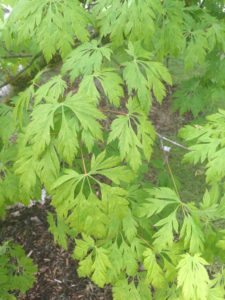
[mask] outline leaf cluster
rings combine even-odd
[[[4,243],[0,246],[0,297],[1,300],[12,300],[17,298],[12,294],[19,291],[24,293],[31,288],[35,280],[35,276],[34,275],[37,271],[37,267],[35,266],[30,258],[26,257],[25,253],[21,246],[13,244],[9,241]]]

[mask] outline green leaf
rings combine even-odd
[[[16,106],[14,112],[15,115],[18,120],[21,127],[22,127],[25,115],[25,111],[26,113],[29,109],[29,106],[32,99],[34,95],[34,86],[32,85],[26,89],[22,92],[20,92],[16,98]]]
[[[143,300],[151,300],[152,298],[151,290],[150,289],[149,284],[143,281],[139,280],[138,286],[137,289],[140,295],[140,299]]]
[[[211,105],[212,101],[211,96],[210,98],[211,91],[209,86],[205,86],[202,82],[200,78],[196,76],[181,82],[178,88],[173,95],[174,100],[173,105],[174,110],[179,110],[180,114],[182,115],[187,112],[192,112],[193,116],[196,117],[204,110],[209,106]]]
[[[67,58],[64,64],[63,69],[63,73],[70,73],[71,80],[75,80],[78,76],[83,75],[90,75],[94,72],[100,71],[102,65],[104,60],[110,60],[111,50],[108,45],[100,47],[99,48],[97,40],[93,40],[90,42],[84,43],[71,52]]]
[[[115,69],[109,68],[104,68],[90,75],[84,75],[79,86],[78,94],[84,94],[88,96],[93,99],[93,102],[98,103],[102,99],[106,98],[112,104],[118,107],[120,103],[120,101],[124,94],[123,83],[122,79]]]
[[[171,205],[175,206],[176,207],[180,204],[180,200],[175,192],[169,188],[163,187],[164,188],[160,188],[148,189],[147,192],[150,197],[147,198],[145,203],[139,208],[139,213],[141,217],[146,216],[149,218],[161,212],[166,208]]]
[[[183,255],[178,265],[178,278],[177,276],[178,285],[181,289],[184,300],[208,300],[209,284],[209,277],[205,266],[209,264],[198,254],[196,254],[193,256],[187,253],[187,254]]]
[[[114,242],[109,248],[109,258],[112,263],[113,261],[113,268],[112,268],[108,271],[108,275],[111,281],[112,279],[112,281],[116,280],[121,273],[123,268],[123,255],[118,246],[117,242]]]
[[[220,300],[224,299],[225,294],[224,287],[224,282],[225,274],[223,270],[222,271],[214,275],[214,276],[210,283],[209,295],[209,299],[216,300]]]
[[[147,56],[143,49],[135,49],[134,45],[130,43],[127,51],[130,56],[132,56],[133,60],[128,62],[124,63],[123,77],[128,87],[128,91],[131,96],[133,91],[137,92],[137,95],[143,109],[149,108],[151,103],[150,92],[152,90],[157,100],[161,103],[166,94],[166,90],[162,82],[163,81],[169,84],[172,84],[172,80],[167,68],[163,66],[160,62],[156,62],[151,60],[151,53]]]
[[[154,243],[153,243],[158,250],[164,249],[168,247],[172,246],[172,245],[174,241],[174,233],[178,233],[178,229],[179,225],[177,219],[177,210],[176,210],[170,214],[165,218],[162,219],[155,224],[153,225],[157,227],[161,227],[161,228],[157,230],[157,231],[153,236],[155,240],[154,239]]]
[[[0,286],[1,292],[0,299],[16,299],[10,296],[15,290],[19,291],[23,293],[27,292],[33,285],[35,280],[35,274],[37,271],[37,267],[33,263],[31,259],[27,257],[24,251],[21,246],[14,244],[10,242],[5,242],[0,248],[3,247],[4,251],[1,251],[0,258],[0,279],[1,277]]]
[[[165,280],[162,269],[158,263],[155,255],[151,249],[147,249],[144,253],[144,266],[147,272],[146,276],[146,280],[148,284],[150,284],[155,288],[161,288],[164,286]]]
[[[214,183],[222,179],[225,175],[224,168],[223,169],[224,161],[224,130],[225,126],[224,117],[225,113],[224,110],[219,110],[219,112],[208,117],[208,121],[206,125],[202,126],[187,126],[181,130],[181,136],[187,140],[192,140],[195,144],[190,147],[190,152],[185,155],[185,160],[195,164],[199,162],[207,162],[206,168],[207,168],[206,174],[207,182]]]
[[[67,115],[63,106],[62,106],[61,127],[58,134],[55,144],[61,158],[67,162],[71,165],[78,151],[79,145],[78,138],[79,126],[76,119],[74,121],[74,118]]]
[[[67,169],[64,171],[64,175],[60,176],[53,184],[51,188],[51,190],[53,194],[53,203],[59,211],[57,212],[63,215],[67,215],[68,211],[71,207],[70,206],[72,201],[74,201],[76,188],[77,188],[78,184],[84,180],[85,180],[84,174],[80,174],[75,171],[70,169]]]
[[[15,173],[20,176],[20,188],[23,193],[25,193],[25,199],[26,201],[31,199],[33,194],[33,191],[37,185],[38,180],[37,177],[37,172],[38,164],[33,155],[33,152],[30,146],[23,149],[23,150],[20,154],[18,159],[15,164]]]
[[[109,102],[117,107],[119,107],[121,98],[122,98],[124,94],[123,87],[123,83],[122,79],[118,73],[113,69],[104,69],[96,76],[98,80],[99,80],[101,84],[105,94],[108,98]]]
[[[95,103],[99,103],[101,96],[100,90],[98,88],[96,81],[97,76],[94,76],[97,74],[93,74],[89,75],[84,75],[79,85],[79,89],[77,93],[81,95],[85,95]]]
[[[68,227],[65,223],[64,220],[59,217],[58,216],[56,222],[55,222],[53,214],[49,213],[48,213],[48,215],[49,231],[53,234],[54,238],[55,243],[56,242],[62,247],[66,250],[67,250],[68,246],[68,240],[67,236],[69,232],[69,228]]]
[[[75,199],[71,198],[67,203],[63,203],[63,209],[69,212],[68,216],[66,221],[72,229],[75,235],[80,232],[82,232],[89,236],[92,236],[93,238],[100,239],[105,238],[107,234],[107,228],[106,224],[108,224],[108,217],[105,212],[102,208],[101,202],[93,192],[90,192],[89,196],[85,197],[80,191],[79,195],[74,198]]]
[[[97,120],[102,120],[104,119],[104,115],[96,108],[92,101],[84,98],[86,97],[79,95],[74,94],[76,95],[69,94],[67,97],[65,103],[64,101],[64,106],[69,108],[74,114],[74,115],[79,122],[81,127],[82,133],[82,139],[85,144],[90,151],[91,151],[92,148],[95,140],[98,139],[102,140],[102,134],[101,127]]]
[[[126,298],[129,294],[130,288],[129,290],[129,285],[126,279],[122,280],[117,281],[113,287],[112,291],[113,293],[113,298],[116,300],[121,300],[126,299]]]
[[[14,8],[7,25],[9,30],[14,32],[16,35],[16,41],[19,43],[23,43],[30,39],[35,42],[37,46],[43,53],[47,61],[50,61],[53,55],[59,50],[60,54],[64,57],[72,50],[72,45],[74,45],[74,35],[83,42],[88,41],[89,33],[86,27],[90,21],[90,17],[80,4],[79,1],[64,1],[62,4],[55,0],[53,2],[49,1],[41,0],[37,2],[33,0],[30,1],[18,1]],[[15,38],[9,41],[15,43]]]
[[[154,31],[154,27],[156,15],[161,12],[161,7],[160,3],[156,2],[142,1],[132,2],[126,1],[122,3],[120,1],[106,0],[97,2],[94,8],[94,12],[98,21],[98,25],[100,26],[100,32],[103,37],[110,35],[110,38],[115,45],[121,45],[125,39],[135,40],[146,39],[147,41],[151,38]]]
[[[129,211],[129,212],[125,217],[123,220],[123,229],[125,233],[125,235],[130,243],[132,243],[133,239],[136,237],[137,233],[137,228],[138,224],[137,223],[133,217],[131,213],[131,211]]]
[[[90,276],[93,270],[93,261],[92,256],[90,253],[86,258],[80,261],[79,264],[78,270],[77,270],[80,277],[85,277]]]
[[[91,164],[91,168],[90,175],[95,175],[99,174],[105,176],[111,180],[115,183],[118,184],[122,182],[129,182],[131,181],[133,177],[133,173],[125,166],[118,166],[120,162],[120,161],[119,157],[115,157],[111,156],[111,157],[105,159],[106,152],[103,152],[100,154],[95,158],[94,154],[92,157]]]
[[[128,208],[129,203],[127,199],[127,191],[124,189],[116,187],[112,187],[105,184],[101,184],[102,201],[102,205],[101,209],[103,210],[106,216],[107,220],[107,228],[108,236],[109,238],[113,238],[117,236],[121,230],[122,222],[125,217],[129,212],[129,206]]]
[[[140,108],[136,107],[136,103],[134,100],[130,100],[127,105],[129,113],[125,115],[117,117],[112,123],[111,127],[111,131],[108,138],[108,144],[114,141],[114,140],[118,140],[118,144],[120,152],[121,158],[123,160],[125,159],[131,165],[132,169],[137,170],[141,164],[141,151],[143,151],[146,159],[149,160],[151,155],[153,142],[155,137],[154,129],[151,124],[146,118]]]
[[[137,255],[133,249],[125,242],[123,241],[120,247],[120,251],[122,252],[123,258],[123,266],[126,271],[126,273],[130,276],[134,276],[137,272],[138,268],[138,264]]]
[[[66,88],[67,86],[66,82],[64,81],[60,75],[52,77],[47,83],[46,83],[39,87],[35,93],[35,103],[36,105],[40,103],[42,101],[44,101],[48,103],[55,103],[57,102],[59,98],[63,96]]]
[[[185,248],[188,244],[189,246],[191,254],[192,253],[199,253],[204,248],[204,244],[205,238],[204,240],[204,235],[200,226],[200,225],[195,222],[193,218],[189,215],[187,216],[185,216],[181,230],[180,235],[181,238],[184,238],[184,242]]]
[[[32,144],[34,152],[34,155],[39,156],[45,151],[46,147],[50,145],[51,141],[51,132],[54,128],[54,115],[56,111],[60,106],[60,104],[41,104],[37,106],[36,106],[33,112],[32,113],[32,120],[29,124],[26,130],[26,136],[25,138],[28,143],[28,141]]]
[[[40,160],[37,164],[37,173],[41,181],[45,186],[48,192],[50,189],[55,180],[58,178],[60,169],[60,165],[59,158],[53,146],[51,146],[46,150],[44,154]]]
[[[109,270],[112,266],[111,262],[110,262],[107,250],[101,247],[102,248],[95,248],[95,258],[93,264],[93,269],[94,271],[91,278],[92,278],[93,282],[95,282],[98,286],[103,287],[107,282],[108,284],[106,275],[108,268]]]
[[[162,3],[163,11],[163,18],[160,19],[159,24],[156,28],[156,31],[154,37],[154,43],[157,55],[161,59],[165,58],[167,55],[171,55],[171,57],[176,57],[184,50],[185,46],[185,38],[183,34],[183,24],[184,26],[183,20],[185,16],[184,12],[185,8],[182,2],[174,1],[165,1]],[[174,36],[176,36],[176,43],[174,43]]]
[[[144,300],[144,298],[141,298],[139,292],[134,283],[134,282],[129,283],[128,284],[127,279],[122,279],[118,280],[113,288],[113,299],[118,300],[122,300],[127,298],[127,297],[131,300]]]
[[[201,64],[204,62],[207,52],[209,48],[208,40],[204,30],[197,30],[194,32],[192,31],[190,40],[186,49],[185,64],[186,69],[192,69],[197,64]]]
[[[89,250],[94,248],[95,244],[93,239],[90,237],[84,234],[82,234],[82,239],[76,239],[76,245],[74,250],[73,257],[76,259],[82,259],[87,255]]]
[[[16,129],[16,125],[15,120],[13,117],[12,109],[8,106],[2,103],[0,103],[0,116],[1,120],[0,125],[0,138],[2,139],[3,143],[7,144],[8,143],[10,138]]]

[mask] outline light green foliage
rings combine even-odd
[[[4,104],[0,104],[0,114],[1,118],[0,129],[0,137],[3,143],[7,144],[10,137],[14,132],[16,128],[15,123],[15,121],[13,117],[12,110],[10,107]]]
[[[184,218],[184,219],[180,234],[181,238],[185,239],[184,240],[184,244],[185,246],[190,245],[190,251],[191,253],[195,253],[201,251],[204,247],[204,243],[205,241],[203,232],[200,225],[199,226],[199,221],[197,221],[192,217],[189,215]]]
[[[128,39],[132,41],[140,40],[140,37],[147,39],[151,37],[154,31],[154,22],[157,16],[157,13],[161,12],[161,5],[156,1],[150,2],[146,0],[142,1],[132,1],[124,0],[126,1],[114,0],[104,0],[102,1],[98,1],[94,9],[94,13],[96,17],[98,27],[100,28],[100,35],[104,37],[105,36],[110,35],[110,39],[112,40],[113,44],[118,45],[122,44],[124,40]]]
[[[107,250],[101,247],[97,247],[94,245],[94,241],[90,238],[84,235],[83,236],[83,241],[81,241],[77,240],[77,246],[79,246],[75,249],[74,256],[76,258],[83,259],[81,258],[87,257],[83,260],[82,260],[78,269],[78,272],[80,276],[89,276],[91,275],[92,280],[101,287],[102,287],[107,283],[106,280],[106,273],[108,269],[112,267],[112,265],[109,259],[109,255]],[[86,256],[89,250],[92,250],[92,252],[88,254],[88,256]]]
[[[55,223],[53,215],[50,212],[48,215],[49,230],[54,236],[55,242],[56,242],[66,250],[67,250],[67,241],[66,237],[69,232],[68,228],[64,222],[59,218],[57,218],[57,224]]]
[[[178,287],[181,287],[182,291],[183,298],[186,300],[192,300],[208,299],[209,281],[209,277],[206,268],[207,262],[198,255],[192,256],[188,254],[185,254],[180,261],[178,267]]]
[[[141,300],[151,300],[152,298],[151,291],[150,291],[148,286],[145,282],[141,281],[139,283],[137,287],[134,282],[129,283],[127,280],[128,279],[122,279],[118,281],[113,289],[113,299],[120,300],[124,299],[125,297],[129,297],[129,299],[136,300],[136,299]]]
[[[198,253],[204,250],[206,246],[205,243],[205,236],[208,230],[214,228],[213,224],[215,220],[220,220],[224,213],[224,198],[218,200],[219,196],[215,194],[215,187],[210,192],[206,191],[200,205],[189,203],[185,203],[181,201],[176,193],[167,188],[161,188],[159,189],[147,190],[149,196],[146,199],[146,201],[138,210],[141,217],[145,216],[153,220],[155,219],[155,215],[160,215],[161,217],[159,221],[154,223],[154,227],[159,228],[153,236],[154,240],[153,244],[158,251],[171,247],[174,243],[175,236],[179,236],[185,248],[189,248],[190,253]],[[165,214],[166,210],[170,212]],[[217,239],[219,239],[218,235]]]
[[[104,59],[110,60],[110,57],[112,52],[110,48],[106,45],[102,47],[99,47],[98,43],[96,40],[92,40],[92,41],[88,43],[84,43],[71,52],[64,63],[63,70],[64,73],[70,72],[71,80],[77,79],[76,78],[80,75],[89,75],[100,70]]]
[[[183,24],[184,26],[183,18],[185,17],[183,4],[179,1],[173,1],[167,0],[162,2],[162,6],[163,14],[158,18],[158,22],[159,26],[156,27],[156,32],[154,36],[154,44],[157,50],[157,57],[162,58],[166,56],[167,54],[171,54],[175,56],[178,56],[180,52],[185,49],[185,38],[183,34]],[[174,43],[174,36],[176,36],[176,43]]]
[[[206,178],[208,182],[217,182],[222,179],[225,175],[224,165],[225,161],[225,149],[224,151],[225,139],[224,131],[225,125],[225,110],[219,110],[219,112],[208,117],[208,123],[202,126],[191,126],[189,125],[185,127],[180,131],[180,135],[185,139],[189,141],[195,141],[195,144],[190,147],[190,152],[185,155],[185,160],[194,163],[194,164],[206,162]]]
[[[1,290],[0,297],[1,300],[7,300],[16,299],[12,294],[13,291],[20,291],[24,293],[30,288],[31,288],[35,280],[35,276],[34,275],[37,271],[37,267],[33,263],[31,259],[26,256],[21,246],[12,244],[11,242],[6,242],[0,246],[0,292]]]
[[[149,249],[144,252],[145,259],[144,260],[144,267],[146,268],[147,272],[147,282],[153,286],[155,288],[159,288],[164,286],[164,282],[165,280],[162,269],[161,268],[157,262],[155,254],[153,253],[151,249]]]
[[[178,110],[182,114],[189,111],[195,116],[198,116],[203,110],[210,113],[215,111],[217,106],[224,108],[223,98],[225,86],[224,85],[225,63],[224,56],[219,54],[215,58],[215,55],[210,55],[207,63],[200,67],[196,72],[194,77],[186,76],[186,79],[182,82],[177,90],[174,95],[174,109]]]
[[[120,105],[120,101],[123,95],[124,95],[123,86],[122,88],[123,82],[121,76],[117,73],[115,69],[111,68],[106,68],[94,73],[90,75],[85,75],[82,80],[79,86],[79,93],[86,93],[86,94],[91,96],[94,102],[98,103],[101,98],[101,91],[100,89],[102,88],[105,95],[110,103],[117,107]]]
[[[43,0],[39,1],[26,1],[22,0],[17,2],[9,21],[9,29],[13,37],[16,33],[16,42],[20,44],[29,41],[31,38],[43,53],[48,62],[58,50],[64,58],[71,50],[74,43],[74,34],[80,41],[84,42],[88,40],[89,34],[86,26],[91,22],[91,18],[87,14],[83,8],[79,5],[79,1],[66,1],[60,2],[56,0],[52,1],[47,1]],[[8,41],[12,44],[13,38]]]
[[[158,62],[151,61],[151,53],[145,50],[138,44],[134,45],[131,43],[129,43],[127,52],[132,58],[132,60],[124,63],[123,76],[128,88],[128,91],[131,95],[132,91],[137,92],[138,97],[142,107],[144,108],[149,107],[149,98],[150,90],[152,90],[157,100],[160,102],[162,101],[166,94],[165,86],[161,83],[163,81],[169,84],[172,84],[172,80],[170,75],[168,71],[164,65]]]
[[[39,87],[36,92],[34,96],[35,96],[35,105],[39,104],[41,101],[45,101],[47,103],[53,103],[59,99],[61,97],[63,97],[66,87],[67,89],[67,85],[66,82],[60,77],[62,76],[57,76],[53,77],[45,84]]]
[[[67,250],[69,238],[75,241],[73,257],[79,261],[78,274],[82,277],[89,277],[97,286],[111,285],[114,300],[219,300],[224,299],[224,235],[225,199],[224,195],[225,161],[225,113],[222,106],[218,113],[211,115],[203,125],[187,125],[179,132],[189,146],[184,160],[196,164],[205,164],[206,184],[200,188],[205,191],[204,195],[185,192],[182,186],[176,186],[174,178],[169,174],[173,187],[154,186],[158,179],[149,170],[154,145],[159,148],[159,142],[155,143],[155,136],[170,129],[158,127],[161,114],[155,112],[167,95],[168,87],[176,81],[176,89],[174,107],[182,114],[190,110],[195,117],[207,106],[207,112],[223,101],[225,68],[224,60],[225,36],[223,1],[133,0],[72,1],[68,0],[30,0],[4,1],[13,5],[13,12],[6,21],[0,14],[0,61],[1,81],[9,79],[18,72],[18,67],[21,63],[25,68],[13,81],[16,95],[0,105],[0,217],[4,216],[7,206],[18,202],[29,203],[30,199],[40,199],[41,191],[44,187],[56,212],[48,214],[49,229],[60,246]],[[33,269],[29,260],[24,258],[21,263],[25,271],[18,287],[24,291],[31,286]],[[4,252],[2,257],[14,256],[14,250],[0,250]],[[166,156],[160,163],[165,175],[167,162]],[[10,261],[5,258],[6,263],[0,271],[0,275],[8,270],[6,266]],[[6,293],[15,286],[7,287]],[[179,168],[186,168],[177,162]]]
[[[152,145],[155,137],[155,133],[152,125],[146,117],[143,111],[139,107],[135,100],[129,100],[127,104],[128,113],[124,115],[117,117],[112,123],[111,127],[111,131],[108,138],[108,144],[115,140],[118,140],[118,146],[120,151],[121,159],[128,161],[131,166],[134,170],[139,168],[141,164],[141,152],[143,151],[144,156],[148,161],[151,155],[152,149]]]

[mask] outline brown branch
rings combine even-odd
[[[203,0],[200,4],[199,8],[200,6],[200,8],[204,8],[205,2],[205,0]]]
[[[108,109],[101,109],[103,108],[99,109],[102,111],[100,112],[111,113],[119,115],[127,115],[127,113],[125,112],[120,111],[116,111]]]
[[[14,59],[25,58],[29,58],[33,56],[30,54],[8,54],[10,55],[0,56],[0,59]]]
[[[12,84],[14,82],[24,73],[28,70],[37,59],[41,56],[41,52],[39,52],[39,53],[35,55],[26,67],[23,68],[25,69],[23,69],[13,77],[8,80],[2,84],[0,85],[0,89],[8,85],[8,84]]]

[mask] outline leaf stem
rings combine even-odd
[[[92,191],[92,189],[90,181],[89,176],[87,176],[87,180],[90,191],[91,193]]]
[[[101,109],[102,112],[107,112],[115,114],[123,115],[127,115],[127,113],[126,112],[116,111],[108,109]]]
[[[87,171],[85,162],[83,154],[82,148],[80,145],[81,156],[82,162],[84,173],[86,176],[88,174]]]
[[[179,198],[180,199],[181,199],[178,189],[177,184],[176,184],[174,176],[171,168],[169,162],[168,157],[166,157],[165,160],[167,167],[173,183],[175,191]]]
[[[180,192],[179,194],[178,188],[176,184],[174,176],[171,168],[169,162],[168,154],[169,153],[165,152],[164,147],[163,140],[161,136],[159,136],[161,145],[161,149],[163,153],[164,159],[165,162],[170,176],[174,187],[176,193],[180,200],[181,202]]]

